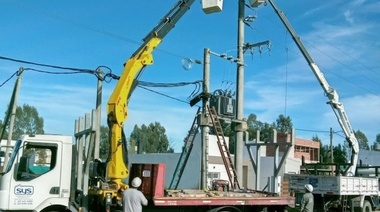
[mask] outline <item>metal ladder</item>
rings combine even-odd
[[[228,175],[232,190],[233,189],[240,189],[240,185],[237,178],[237,173],[230,154],[227,143],[224,136],[223,130],[219,121],[219,118],[217,113],[214,107],[211,108],[207,106],[215,132],[217,138],[217,142],[226,171]]]
[[[348,195],[343,195],[342,200],[342,212],[347,212],[348,210],[347,211],[348,201]]]
[[[196,114],[193,122],[185,141],[181,155],[179,160],[176,166],[175,170],[173,174],[173,177],[169,186],[169,189],[177,189],[179,183],[181,179],[183,172],[185,168],[190,155],[191,151],[193,147],[193,142],[198,131],[199,127],[198,123],[197,122],[197,117],[200,111],[199,107]]]

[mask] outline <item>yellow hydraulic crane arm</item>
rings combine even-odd
[[[144,42],[127,61],[124,65],[124,69],[117,84],[108,101],[107,114],[107,120],[110,131],[110,154],[107,163],[107,177],[112,181],[120,186],[122,184],[121,179],[128,177],[128,165],[125,159],[126,147],[125,137],[123,133],[123,127],[128,115],[127,109],[129,97],[130,97],[136,84],[135,80],[140,76],[145,66],[153,64],[153,58],[152,53],[155,48],[160,44],[162,40],[175,25],[178,20],[183,16],[193,3],[195,0],[181,0],[173,6],[173,7],[161,20],[158,24],[143,40]]]
[[[158,38],[152,38],[141,52],[130,59],[126,63],[122,74],[117,84],[113,93],[112,93],[108,102],[108,122],[110,129],[110,143],[111,153],[107,168],[107,177],[114,180],[126,178],[128,175],[127,167],[124,161],[124,155],[122,149],[123,145],[125,145],[123,136],[123,126],[128,114],[128,98],[133,90],[135,78],[142,70],[145,66],[153,63],[152,51],[162,40]]]

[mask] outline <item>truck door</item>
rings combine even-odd
[[[41,141],[42,142],[25,142],[23,148],[19,154],[22,156],[17,158],[15,169],[11,179],[9,196],[9,206],[10,210],[16,210],[35,209],[48,202],[60,197],[61,168],[62,164],[56,162],[61,158],[61,152],[57,149],[61,149],[62,143]]]

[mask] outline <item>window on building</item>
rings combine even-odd
[[[220,172],[208,172],[208,178],[211,179],[220,179]]]

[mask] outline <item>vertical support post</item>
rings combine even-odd
[[[274,165],[273,179],[271,188],[270,192],[274,193],[276,192],[276,188],[278,176],[276,173],[277,173],[278,165],[279,149],[279,145],[277,143],[277,132],[274,128],[273,130],[273,141],[275,150],[274,155]]]
[[[82,190],[82,186],[83,182],[82,183],[83,175],[83,171],[82,173],[83,167],[83,163],[82,165],[83,157],[83,136],[78,137],[80,138],[76,138],[76,145],[78,155],[77,160],[77,166],[76,164],[77,169],[76,171],[78,176],[77,177],[77,188],[78,190]],[[85,118],[81,117],[77,120],[76,121],[76,133],[78,133],[84,130],[84,119]]]
[[[86,161],[88,157],[91,157],[91,152],[87,151],[89,150],[89,146],[91,141],[90,140],[90,135],[92,134],[85,134],[84,137],[84,153],[85,157],[84,160]],[[90,129],[92,127],[91,124],[91,117],[89,113],[86,113],[85,115],[84,130]],[[84,169],[82,169],[82,172],[84,172]]]
[[[236,97],[237,101],[237,108],[236,119],[241,120],[243,119],[244,88],[244,54],[243,50],[244,42],[244,20],[245,0],[239,0],[238,11],[238,30],[237,41],[238,55],[239,63],[237,63],[237,90],[236,88],[237,93]],[[235,155],[235,165],[237,176],[238,182],[242,182],[242,175],[243,153],[243,132],[236,132]]]
[[[256,148],[256,166],[254,167],[256,175],[255,184],[255,189],[258,190],[260,189],[260,179],[261,175],[260,171],[261,167],[261,159],[260,149],[261,145],[257,145]],[[257,131],[256,136],[256,143],[259,143],[260,141],[260,131]]]
[[[330,128],[330,143],[331,157],[331,163],[334,163],[333,146],[333,142],[332,144],[333,140],[333,130],[331,126]]]
[[[93,133],[87,133],[84,135],[85,141],[85,147],[84,152],[85,150],[84,166],[82,170],[83,174],[83,185],[82,192],[83,190],[82,205],[83,207],[82,212],[87,212],[88,210],[88,203],[89,205],[88,198],[89,176],[89,165],[90,161],[92,161],[94,154],[93,150],[94,152],[93,146],[94,148],[94,142]],[[97,112],[96,110],[92,110],[92,114],[86,113],[85,115],[85,119],[84,130],[89,130],[93,131],[94,124],[97,122]]]
[[[5,172],[8,163],[10,151],[11,149],[11,143],[13,132],[14,121],[17,107],[17,99],[20,85],[22,77],[23,68],[21,67],[20,67],[17,73],[18,76],[14,90],[14,93],[13,93],[11,102],[13,102],[12,109],[11,107],[11,112],[8,137],[7,139],[6,152],[4,159],[3,170]],[[5,122],[4,124],[6,125],[7,123]],[[5,127],[4,130],[5,132]],[[1,141],[1,137],[0,139]]]
[[[208,144],[209,130],[209,126],[204,123],[202,124],[201,133],[202,138],[201,141],[201,189],[207,189],[207,184],[208,162]],[[210,71],[210,51],[207,47],[204,50],[204,58],[203,79],[203,94],[207,94],[209,93]],[[209,103],[208,98],[202,98],[202,115],[204,119],[205,121],[209,116],[207,108],[209,107]]]

